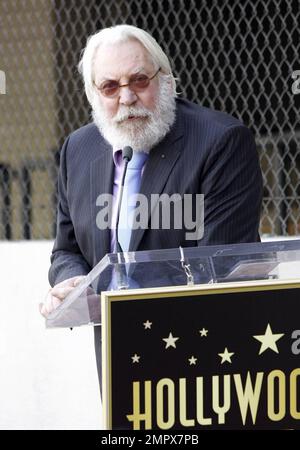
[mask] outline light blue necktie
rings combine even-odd
[[[140,190],[142,169],[149,154],[142,152],[133,152],[132,160],[128,163],[127,170],[124,182],[124,189],[120,211],[118,231],[119,242],[122,248],[123,252],[129,251],[129,246],[132,230],[134,216],[134,212],[136,208],[136,194],[138,194]]]

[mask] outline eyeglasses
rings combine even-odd
[[[130,77],[128,83],[120,85],[118,81],[112,80],[107,80],[103,82],[100,86],[95,85],[98,90],[106,97],[112,98],[118,95],[120,88],[128,86],[131,90],[135,92],[139,92],[145,90],[149,85],[151,80],[154,79],[161,69],[160,67],[155,74],[151,78],[144,74],[137,74]]]

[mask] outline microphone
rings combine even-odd
[[[125,178],[129,161],[132,159],[133,151],[133,149],[129,146],[127,146],[123,148],[122,153],[122,158],[124,161],[124,165],[123,170],[120,187],[118,204],[117,207],[116,230],[115,239],[116,237],[116,252],[119,253],[123,252],[122,248],[119,242],[118,233],[119,222],[122,199],[123,195]]]
[[[126,146],[122,151],[122,156],[123,160],[127,160],[128,163],[132,158],[133,154],[133,150],[130,146]]]

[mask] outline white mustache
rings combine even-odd
[[[124,121],[134,116],[134,117],[145,118],[151,117],[151,112],[144,110],[146,109],[135,108],[131,108],[124,111],[119,111],[117,115],[113,118],[113,122],[118,124],[119,123]]]

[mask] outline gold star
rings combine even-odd
[[[132,361],[132,363],[139,363],[140,355],[139,357],[136,353],[135,355],[131,357]]]
[[[199,330],[199,332],[202,338],[203,337],[207,337],[208,330],[204,328],[201,329],[203,330]]]
[[[174,343],[180,338],[176,337],[173,337],[172,333],[170,331],[168,338],[163,338],[162,341],[163,339],[166,343],[166,345],[165,349],[169,348],[167,347],[172,347],[176,348],[176,344]]]
[[[271,329],[270,324],[268,324],[264,335],[258,335],[252,336],[256,339],[261,342],[261,346],[260,348],[259,355],[269,348],[274,351],[274,352],[279,353],[277,346],[276,341],[280,339],[285,334],[273,334]]]
[[[192,365],[196,365],[197,358],[193,357],[195,356],[190,356],[192,357],[188,359],[188,360],[191,366]]]
[[[151,323],[148,319],[144,324],[143,322],[144,328],[145,329],[151,329],[152,323],[152,321]]]
[[[225,361],[226,362],[232,363],[231,358],[234,354],[233,352],[229,352],[227,348],[228,347],[226,347],[223,353],[219,353],[218,355],[222,358],[221,363],[222,365]]]

